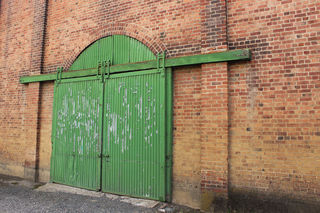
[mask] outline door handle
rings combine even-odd
[[[103,155],[105,154],[98,154],[98,157],[101,158],[106,158],[106,160],[111,157],[110,156],[109,154]]]
[[[105,155],[104,156],[106,160],[106,162],[109,162],[110,155],[109,154],[107,154]]]

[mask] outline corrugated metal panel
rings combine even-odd
[[[165,200],[165,130],[165,78],[161,76],[156,70],[135,73],[121,74],[113,75],[106,83],[105,89],[104,128],[104,133],[102,169],[102,189],[103,191],[161,200]]]
[[[129,51],[130,59],[129,63],[139,62],[149,60],[155,60],[156,58],[152,52],[151,52],[147,46],[143,45],[135,39],[133,38],[129,38],[130,42],[130,47]]]
[[[161,74],[158,70],[149,70],[118,74],[112,74],[104,83],[96,77],[79,78],[64,80],[55,87],[53,127],[53,147],[51,173],[52,181],[79,187],[98,190],[102,188],[103,191],[161,200],[170,200],[171,189],[170,185],[171,171],[171,151],[170,147],[166,149],[166,143],[170,144],[171,133],[170,128],[171,119],[166,118],[171,115],[170,109],[166,115],[166,108],[171,106],[171,99],[167,101],[166,96],[170,98],[172,94],[165,91],[170,88],[171,76],[168,71],[168,80],[166,83],[166,75]],[[99,40],[95,42],[82,52],[69,70],[77,70],[97,67],[99,61],[110,59],[114,65],[155,59],[156,58],[150,50],[140,42],[130,37],[119,35],[114,35]]]
[[[113,38],[114,49],[115,51],[114,51],[113,60],[113,64],[122,64],[129,63],[130,59],[129,57],[130,49],[130,42],[129,37],[125,37],[120,35],[114,35]]]
[[[80,80],[66,80],[59,84],[56,83],[54,98],[54,115],[52,135],[53,147],[51,163],[51,181],[79,187],[91,189],[100,189],[100,168],[101,162],[99,155],[101,152],[101,144],[99,140],[101,125],[99,122],[99,113],[102,107],[98,106],[101,104],[101,83],[97,80],[89,80],[84,79]]]
[[[131,62],[136,62],[156,59],[155,55],[143,44],[139,41],[133,38],[127,36],[121,35],[113,35],[98,40],[93,43],[81,53],[70,68],[70,70],[77,70],[93,68],[97,67],[98,62],[101,61],[110,59],[113,65],[119,64],[123,64]]]

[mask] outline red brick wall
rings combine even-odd
[[[210,0],[212,1],[201,0],[201,26],[202,24],[201,33],[201,52],[206,53],[216,51],[223,51],[227,50],[227,24],[226,26],[227,19],[226,15],[227,9],[227,2],[224,0]]]
[[[231,63],[229,74],[230,134],[230,188],[239,191],[252,191],[273,196],[279,195],[304,199],[319,200],[320,188],[320,110],[319,106],[320,100],[320,42],[320,2],[303,0],[299,1],[246,1],[245,0],[229,1],[228,19],[229,49],[251,48],[253,57],[252,62]]]
[[[24,114],[26,118],[24,126],[25,138],[24,137],[25,145],[25,158],[24,173],[24,177],[33,180],[38,180],[39,160],[39,148],[40,144],[39,139],[40,123],[39,119],[40,99],[40,93],[41,87],[40,83],[36,82],[28,85],[26,92],[26,110]],[[46,30],[46,22],[47,0],[36,0],[31,3],[33,3],[33,21],[32,26],[31,49],[31,57],[29,75],[38,75],[42,73],[43,66],[44,60],[44,39]]]
[[[2,173],[23,176],[25,159],[24,153],[25,149],[25,134],[23,126],[27,122],[27,118],[25,114],[26,104],[26,91],[28,86],[19,84],[19,76],[29,73],[31,54],[30,56],[31,48],[32,27],[33,15],[33,6],[27,2],[4,0],[0,2],[0,78],[0,172]]]
[[[125,34],[140,40],[155,52],[167,49],[170,56],[182,55],[200,53],[201,49],[201,6],[197,0],[179,1],[129,1],[125,0],[108,2],[91,0],[86,2],[66,1],[49,1],[47,37],[45,52],[45,72],[50,72],[55,71],[57,66],[60,66],[67,61],[73,61],[80,52],[92,42],[104,36],[112,34]]]
[[[207,64],[195,67],[189,67],[174,69],[174,121],[173,184],[173,194],[174,202],[185,204],[190,206],[206,208],[215,197],[227,197],[228,189],[228,106],[228,86],[227,63],[218,63],[216,64]]]
[[[223,0],[203,1],[192,0],[170,1],[48,1],[48,8],[43,0],[28,1],[2,0],[0,5],[0,44],[0,173],[29,177],[38,175],[41,180],[47,180],[49,167],[52,97],[52,83],[36,83],[21,85],[18,81],[20,76],[54,72],[58,66],[69,67],[80,52],[96,39],[113,34],[123,34],[136,38],[148,46],[154,53],[167,50],[170,57],[236,49],[251,48],[253,55],[252,61],[212,64],[191,67],[175,68],[174,73],[174,128],[173,201],[197,207],[207,207],[215,196],[226,197],[234,191],[245,193],[253,191],[264,195],[269,194],[311,200],[319,200],[320,154],[320,88],[319,56],[320,4],[313,0],[292,1],[263,0],[259,1],[231,0],[227,2]],[[43,19],[47,8],[48,13],[47,20]],[[40,173],[36,174],[34,169],[39,169]]]
[[[201,122],[200,124],[201,130],[201,184],[202,192],[211,196],[218,197],[227,197],[228,189],[228,108],[228,80],[227,63],[217,63],[215,64],[203,64],[201,74]]]

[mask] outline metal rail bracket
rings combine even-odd
[[[106,64],[107,72],[106,75],[107,73],[107,78],[110,78],[110,74],[111,60],[109,59],[105,62]],[[104,74],[105,76],[105,73]]]
[[[58,67],[57,70],[56,78],[56,82],[57,84],[61,83],[62,77],[63,67]]]
[[[100,70],[102,66],[102,62],[100,60],[98,63],[96,77],[97,75],[97,79],[101,78],[100,77],[101,70],[100,72]]]
[[[161,77],[165,77],[165,64],[166,52],[161,52],[163,53],[158,53],[157,58],[157,68],[160,73],[161,73]]]

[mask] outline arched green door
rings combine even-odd
[[[170,111],[170,104],[171,75],[168,70],[164,72],[157,70],[146,70],[142,71],[128,72],[106,75],[103,80],[102,77],[89,77],[63,80],[55,83],[53,130],[53,146],[51,170],[51,181],[79,187],[116,193],[165,201],[170,196],[170,164],[167,153],[167,145],[170,131],[167,124]],[[99,61],[110,60],[112,64],[122,64],[156,59],[153,53],[139,41],[126,36],[116,35],[98,40],[81,53],[69,70],[76,70],[91,69],[97,66]]]

